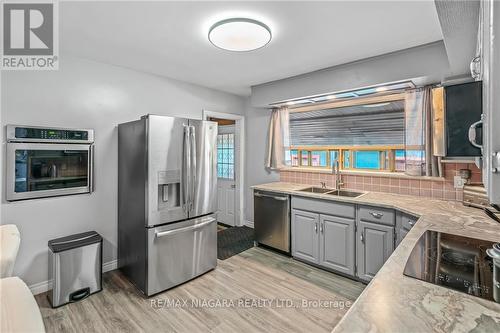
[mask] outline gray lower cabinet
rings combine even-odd
[[[319,233],[319,215],[317,214],[301,210],[293,209],[292,212],[292,255],[293,257],[317,264],[319,263],[319,245],[318,241]]]
[[[355,244],[354,240],[355,226],[355,219],[320,214],[296,209],[292,209],[292,256],[299,259],[342,273],[349,275],[355,275]]]
[[[410,214],[405,213],[398,211],[396,214],[396,246],[398,246],[407,234],[412,227],[414,226],[418,219],[418,217]]]
[[[357,257],[357,274],[360,279],[367,281],[371,280],[382,266],[394,250],[394,226],[386,225],[363,221],[358,221],[357,239],[356,243]]]
[[[401,229],[401,238],[413,223],[408,216],[396,215],[396,211],[390,208],[361,205],[357,205],[350,203],[330,201],[292,196],[291,227],[292,246],[291,251],[293,257],[349,276],[357,276],[360,280],[369,281],[373,278],[394,250],[395,242],[395,230],[396,218]]]
[[[324,267],[349,275],[355,275],[355,245],[354,241],[355,225],[355,220],[353,219],[339,217],[327,215],[320,215],[320,249],[319,253],[320,257],[319,264]]]

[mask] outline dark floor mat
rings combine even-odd
[[[222,230],[217,233],[218,253],[217,255],[218,259],[225,260],[254,246],[254,233],[253,229],[246,226],[240,227],[233,227]]]

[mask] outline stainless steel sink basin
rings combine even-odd
[[[300,190],[298,191],[313,193],[317,193],[322,194],[333,191],[333,189],[324,188],[320,187],[309,187]]]
[[[328,192],[325,194],[332,195],[355,198],[360,196],[364,194],[363,192],[358,192],[346,190],[335,190]]]

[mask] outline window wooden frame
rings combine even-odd
[[[338,153],[340,170],[354,170],[374,172],[403,172],[396,170],[396,151],[405,149],[404,145],[380,145],[376,146],[291,146],[289,151],[297,151],[298,161],[298,165],[288,165],[293,168],[311,168],[315,169],[319,168],[328,169],[332,168],[331,154],[333,150]],[[382,167],[380,169],[364,168],[355,168],[355,151],[378,151],[380,160],[379,163]],[[312,166],[312,160],[311,162],[312,153],[316,151],[323,151],[327,153],[327,161],[326,166]],[[302,165],[302,155],[305,150],[308,155],[308,160],[307,165]],[[346,168],[344,164],[345,160],[344,153],[349,151],[349,167]]]

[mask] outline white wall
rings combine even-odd
[[[439,82],[450,74],[448,60],[444,43],[441,41],[404,50],[333,67],[298,76],[259,85],[252,87],[252,107],[264,107],[275,102],[290,99],[363,87],[384,83],[403,80],[412,80],[417,84],[422,84]]]
[[[270,110],[266,108],[255,108],[250,105],[250,100],[248,99],[245,106],[246,122],[246,160],[245,165],[246,171],[245,180],[246,184],[245,199],[245,220],[253,224],[253,190],[250,189],[250,186],[275,181],[279,181],[279,173],[267,170],[265,167],[266,149],[268,134],[268,130],[270,118]]]
[[[202,119],[202,109],[222,112],[244,114],[244,100],[239,97],[194,85],[104,64],[61,55],[60,71],[20,71],[4,72],[1,79],[1,125],[17,124],[66,127],[93,128],[95,132],[95,179],[96,191],[91,194],[32,200],[9,203],[5,201],[5,192],[2,188],[2,224],[13,223],[20,229],[22,240],[15,271],[29,286],[47,280],[47,241],[54,238],[95,229],[104,239],[103,262],[116,260],[117,225],[117,124],[136,119],[147,113],[188,117]],[[2,157],[5,153],[5,141],[2,147]],[[5,177],[5,165],[1,178]]]

